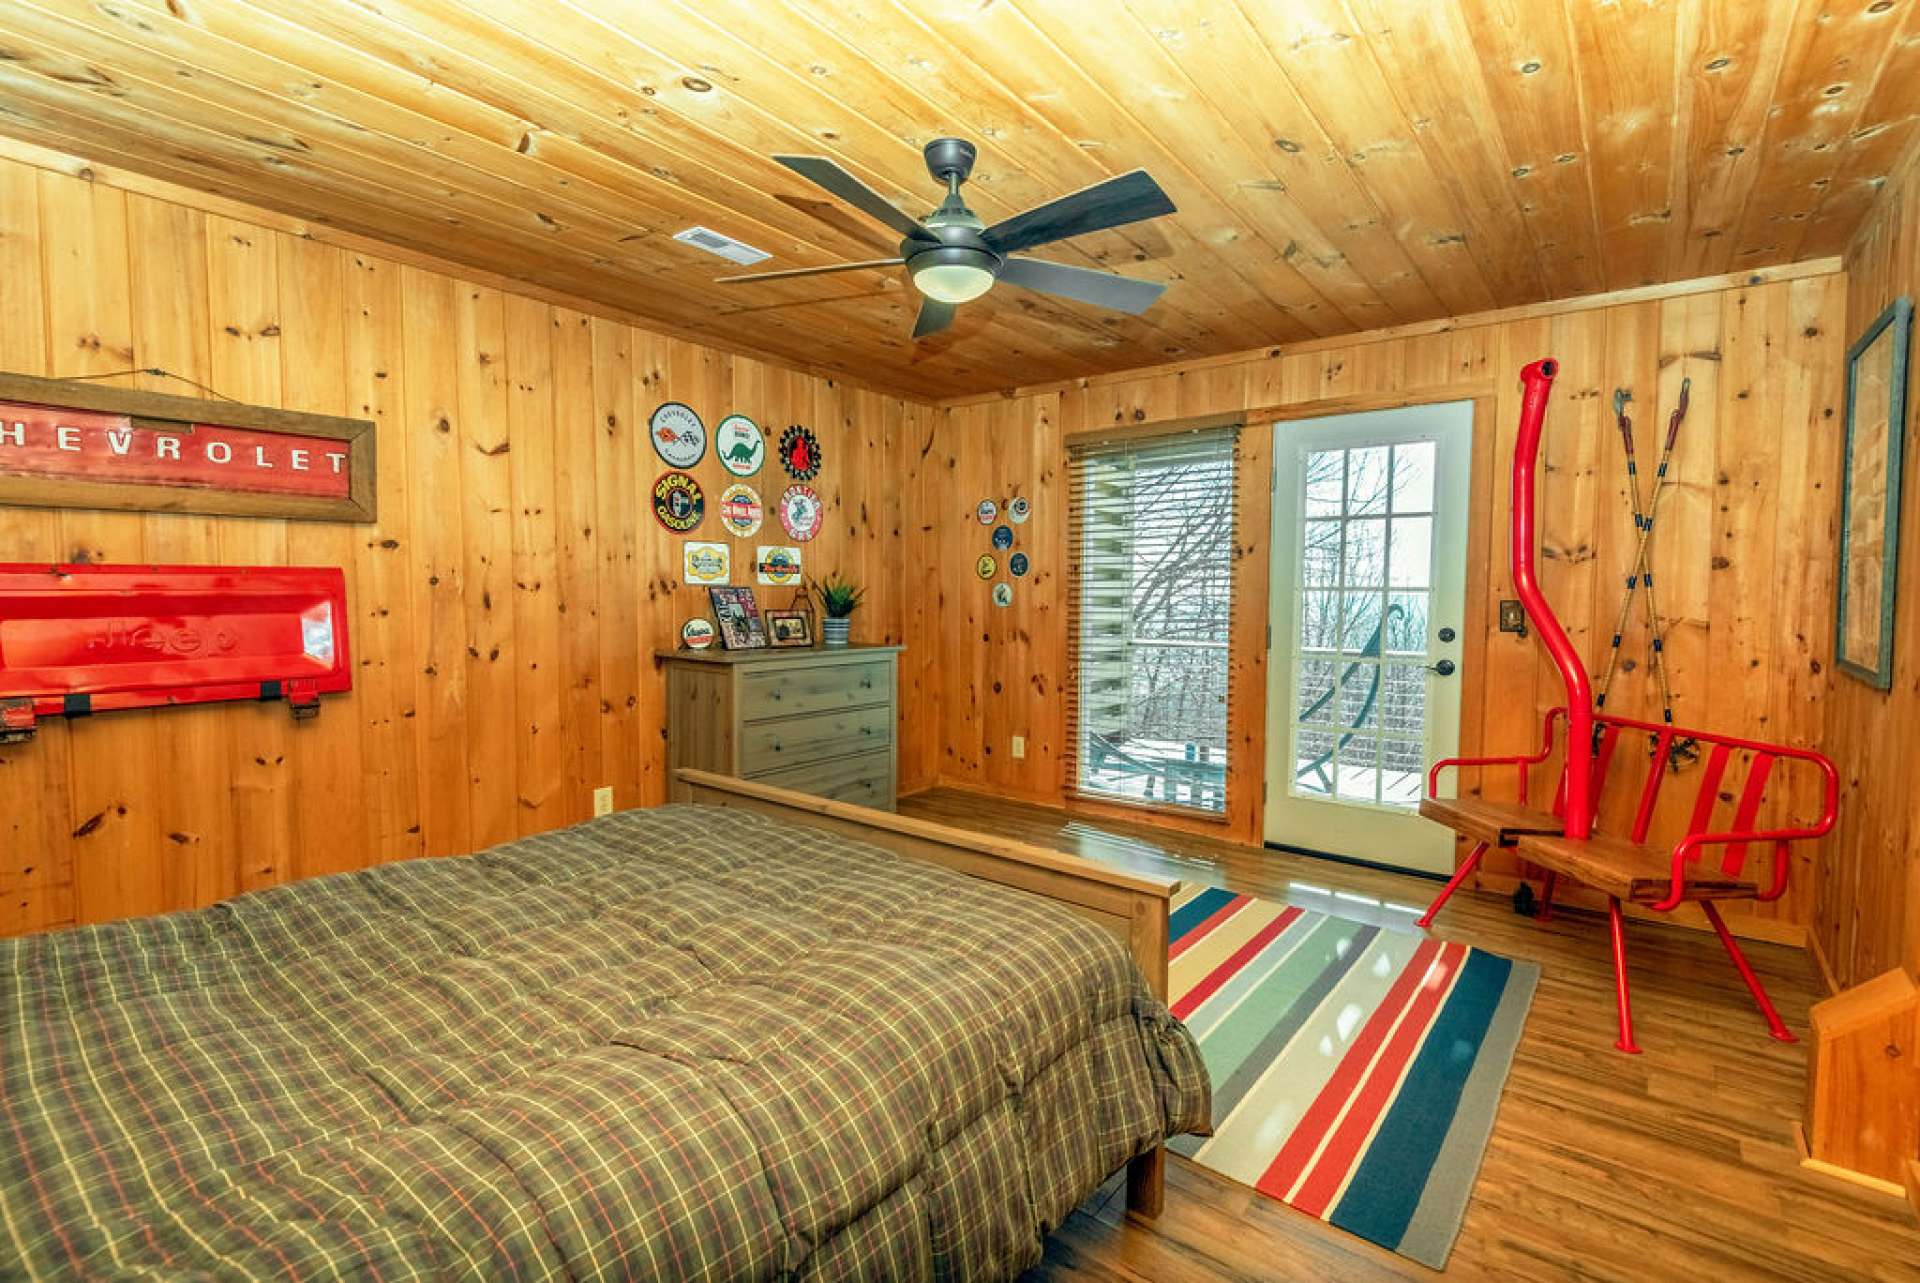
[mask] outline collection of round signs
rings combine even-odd
[[[1003,506],[993,499],[982,499],[976,506],[975,515],[981,527],[991,527],[990,542],[994,552],[980,555],[975,564],[976,575],[983,581],[992,581],[1001,569],[1000,559],[994,554],[1010,551],[1015,541],[1014,526],[1025,524],[1031,516],[1031,503],[1025,496],[1014,496]],[[1032,565],[1026,552],[1013,552],[1006,558],[1005,567],[1012,577],[1021,578],[1027,575]],[[1010,606],[1013,599],[1013,584],[1003,581],[994,584],[991,591],[992,602],[998,607]]]
[[[655,517],[666,530],[685,535],[699,527],[706,513],[706,497],[700,482],[688,472],[706,457],[709,433],[697,412],[683,402],[662,402],[647,419],[652,450],[670,468],[653,482],[652,504]],[[778,441],[778,458],[792,480],[774,507],[781,526],[794,544],[811,541],[823,527],[825,512],[821,497],[807,482],[819,476],[823,459],[820,441],[812,430],[798,423],[785,428]],[[713,457],[730,478],[752,478],[763,472],[770,449],[766,433],[747,415],[729,413],[712,430]],[[734,482],[720,492],[715,505],[727,535],[745,539],[760,532],[768,514],[759,491],[744,482]],[[776,585],[796,583],[801,579],[798,548],[762,547],[754,564],[761,583]],[[705,574],[711,561],[712,582],[726,583],[726,544],[688,544],[688,583],[698,582],[696,569]],[[683,644],[690,649],[706,649],[716,641],[715,624],[703,617],[688,620],[680,631]]]

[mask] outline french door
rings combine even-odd
[[[1465,400],[1275,424],[1265,825],[1267,841],[1434,873],[1452,870],[1453,835],[1416,814],[1428,763],[1457,751],[1473,405]]]

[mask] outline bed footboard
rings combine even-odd
[[[1169,901],[1180,885],[1176,880],[1123,871],[1087,859],[1033,845],[693,769],[675,771],[671,794],[674,801],[752,810],[791,822],[834,831],[910,858],[930,861],[966,874],[1057,900],[1121,938],[1156,998],[1167,1001]],[[1143,1216],[1158,1216],[1163,1200],[1164,1150],[1158,1147],[1128,1164],[1127,1195],[1129,1210]]]

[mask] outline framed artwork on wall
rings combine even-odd
[[[1911,299],[1902,297],[1890,304],[1849,349],[1846,371],[1845,461],[1843,473],[1836,621],[1836,662],[1843,671],[1883,691],[1892,685],[1896,586],[1906,389],[1913,307]]]

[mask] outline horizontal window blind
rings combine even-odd
[[[1237,504],[1237,426],[1071,447],[1070,451],[1069,649],[1067,789],[1079,795],[1224,813],[1226,803],[1227,714],[1230,703],[1233,539]]]

